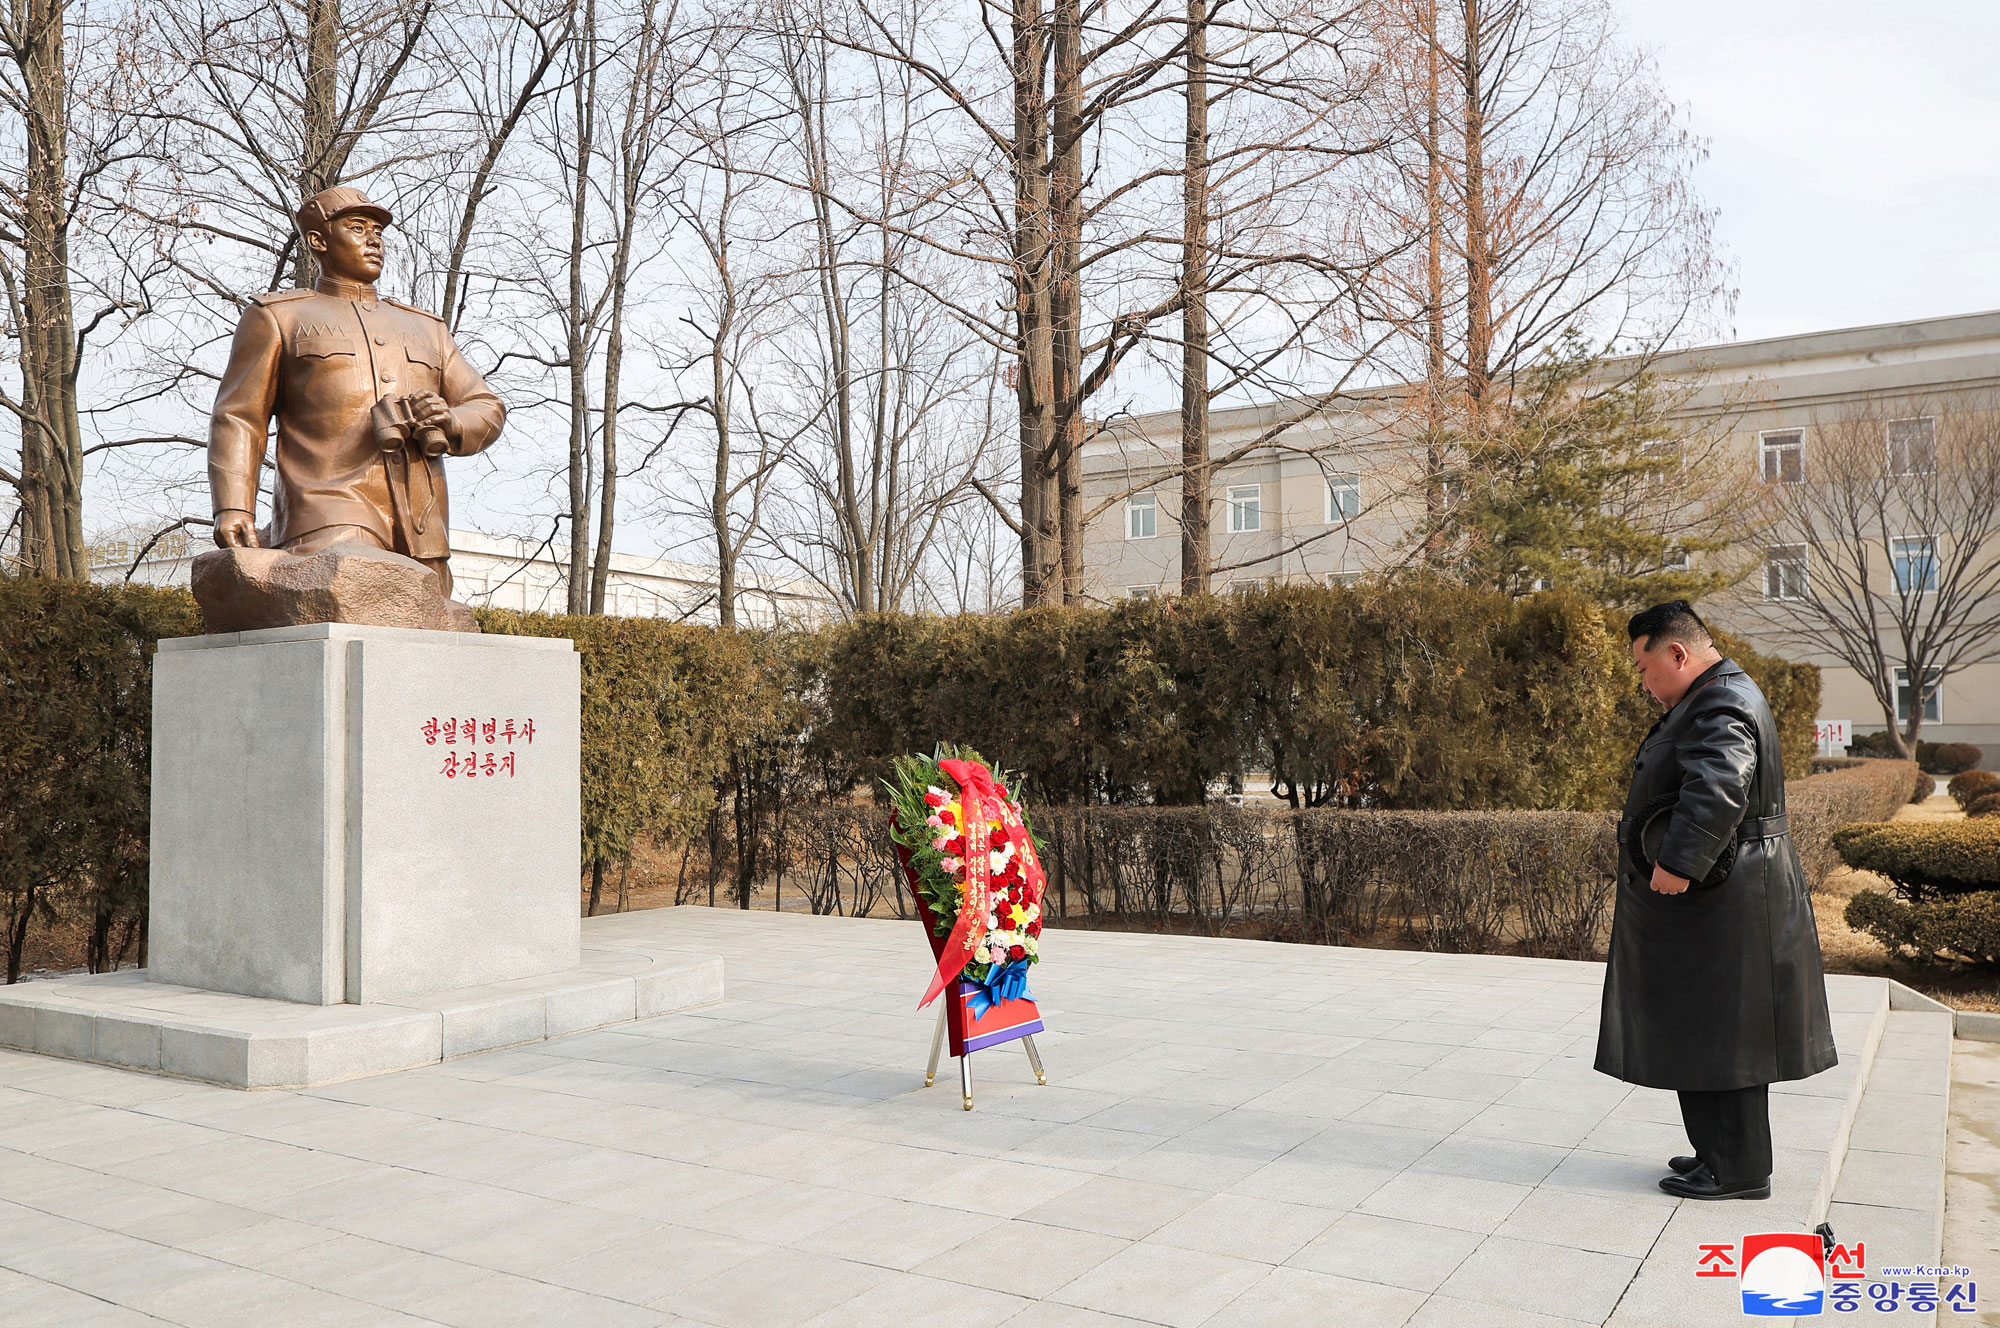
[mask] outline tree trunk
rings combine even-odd
[[[36,886],[30,885],[23,894],[19,911],[10,920],[11,925],[7,939],[6,983],[11,986],[19,981],[23,960],[26,939],[35,903]]]
[[[76,397],[77,341],[69,279],[68,111],[66,52],[66,0],[17,0],[14,6],[25,153],[22,208],[23,282],[21,292],[21,442],[22,562],[31,575],[87,580],[88,568],[82,533],[82,438]]]
[[[634,168],[628,158],[623,178],[619,235],[608,294],[610,307],[604,359],[599,448],[599,504],[596,548],[590,584],[589,612],[594,615],[604,614],[616,511],[618,451],[618,426],[622,370],[624,306],[638,211],[637,183],[632,174]]]
[[[1048,103],[1042,86],[1047,33],[1040,0],[1014,0],[1012,44],[1015,115],[1014,153],[1015,219],[1013,247],[1018,348],[1015,385],[1019,418],[1023,605],[1031,607],[1051,602],[1057,592],[1058,514],[1051,455],[1056,442],[1053,415],[1054,376],[1049,277],[1050,249],[1049,218],[1051,188],[1048,154]]]
[[[1440,87],[1440,52],[1436,0],[1420,0],[1420,19],[1425,61],[1425,144],[1426,166],[1425,215],[1427,254],[1426,282],[1425,503],[1428,529],[1435,533],[1444,519],[1445,411],[1446,396],[1443,162]],[[1437,550],[1435,537],[1426,539],[1426,561],[1435,561]]]
[[[303,152],[297,183],[300,201],[334,185],[335,140],[339,118],[339,76],[338,61],[341,14],[339,0],[306,0],[306,68],[302,114]],[[317,263],[300,234],[293,263],[293,282],[297,288],[310,288],[317,278]]]
[[[1465,262],[1467,283],[1466,394],[1477,413],[1488,396],[1493,333],[1491,308],[1492,276],[1483,161],[1482,0],[1465,0],[1465,47],[1463,67],[1464,121]]]
[[[1052,267],[1053,397],[1058,429],[1054,461],[1059,510],[1057,529],[1062,602],[1075,602],[1082,598],[1081,451],[1086,424],[1082,394],[1082,299],[1080,274],[1082,214],[1082,44],[1080,0],[1055,0],[1054,12],[1051,135],[1054,166],[1051,191]]]
[[[590,610],[590,458],[588,380],[589,334],[584,275],[596,105],[597,37],[595,0],[585,0],[580,57],[583,71],[573,86],[576,140],[570,185],[572,193],[566,322],[569,389],[569,424],[568,489],[570,527],[566,611],[577,616]]]
[[[1184,217],[1181,287],[1183,340],[1181,402],[1182,479],[1181,484],[1181,592],[1188,596],[1210,590],[1210,501],[1207,284],[1208,144],[1207,116],[1208,106],[1206,22],[1206,0],[1188,0],[1185,108]]]
[[[715,404],[714,414],[716,445],[710,519],[717,556],[718,625],[726,629],[735,628],[736,580],[736,551],[728,523],[731,434],[728,401],[728,384],[721,339],[726,322],[718,326],[717,338],[711,353],[711,399]]]
[[[593,857],[591,865],[591,883],[586,915],[595,917],[599,909],[604,881],[604,860],[600,857]]]

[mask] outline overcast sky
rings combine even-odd
[[[1737,267],[1736,335],[1743,339],[2000,308],[2000,6],[1989,0],[1614,0],[1629,36],[1658,57],[1663,84],[1712,147],[1701,181],[1704,194],[1720,211],[1720,238]]]

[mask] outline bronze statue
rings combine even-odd
[[[348,545],[404,555],[431,570],[445,599],[451,595],[444,455],[467,456],[485,449],[501,431],[505,407],[461,356],[443,319],[376,293],[391,214],[352,187],[336,187],[308,198],[297,214],[300,231],[323,273],[314,289],[256,295],[239,324],[214,406],[208,452],[217,544],[227,551],[267,547],[305,556]],[[272,417],[277,420],[273,508],[267,534],[254,525],[259,476]],[[283,621],[328,621],[324,606],[280,616]],[[195,588],[214,630],[226,630],[210,607],[198,568]],[[230,626],[271,625],[236,616]],[[334,621],[371,621],[341,613]],[[266,606],[250,616],[271,617]]]

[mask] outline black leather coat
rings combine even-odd
[[[1620,866],[1595,1068],[1630,1083],[1675,1090],[1723,1090],[1807,1077],[1836,1064],[1817,931],[1806,885],[1785,825],[1785,794],[1775,721],[1763,694],[1740,667],[1725,658],[1709,669],[1654,726],[1640,747],[1620,832]],[[1660,817],[1650,848],[1662,866],[1694,883],[1678,896],[1653,892],[1642,822]]]

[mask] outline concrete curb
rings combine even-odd
[[[34,982],[0,989],[0,1046],[243,1089],[312,1087],[403,1069],[717,1003],[724,993],[723,960],[612,940],[598,946],[587,923],[580,969],[380,1004],[308,1005],[151,982],[143,969]]]
[[[2000,1041],[2000,1012],[1956,1010],[1897,981],[1889,980],[1891,1010],[1950,1014],[1953,1019],[1953,1036],[1960,1038],[1984,1041]]]

